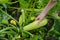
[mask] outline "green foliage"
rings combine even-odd
[[[41,12],[47,4],[49,1],[50,0],[0,0],[0,40],[42,40],[46,39],[47,40],[51,40],[48,38],[53,37],[57,37],[55,38],[52,39],[56,39],[57,38],[57,40],[60,40],[60,13],[59,15],[60,11],[60,2],[55,2],[57,3],[48,13],[45,18],[49,19],[48,20],[47,26],[46,24],[44,27],[43,24],[45,23],[41,24],[43,27],[39,28],[29,31],[27,31],[23,30],[24,26],[28,25],[33,22],[35,21],[35,19]],[[16,25],[11,24],[10,21],[10,20],[14,20],[16,23]],[[53,21],[52,23],[50,19],[54,20],[54,23]],[[27,30],[29,28],[28,26]],[[58,11],[59,11],[59,12],[58,13]],[[32,19],[33,19],[33,20],[32,21]],[[35,26],[35,25],[34,24],[34,26]]]
[[[7,3],[8,3],[9,0],[0,0],[0,4]]]
[[[8,20],[9,20],[8,16],[4,15],[6,14],[1,13],[0,16],[0,23],[7,24],[8,24]]]

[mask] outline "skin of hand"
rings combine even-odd
[[[56,2],[54,0],[50,0],[44,9],[40,14],[41,15],[37,15],[39,16],[34,20],[38,21],[37,20],[40,22],[43,18],[44,20],[44,18],[47,14],[50,9],[55,5],[56,5]]]

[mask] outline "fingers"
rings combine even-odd
[[[39,16],[34,20],[40,20],[40,16]]]
[[[55,1],[51,0],[49,2],[44,9],[40,14],[35,20],[41,21],[47,14],[50,9],[55,5]]]
[[[40,14],[35,20],[41,21],[46,15],[45,13],[40,13]]]

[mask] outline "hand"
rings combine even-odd
[[[37,20],[40,22],[47,14],[50,9],[56,4],[56,2],[52,0],[50,0],[46,7],[44,9],[36,19]]]

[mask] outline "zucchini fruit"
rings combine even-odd
[[[48,23],[48,19],[43,19],[39,24],[38,22],[40,21],[35,21],[24,27],[23,26],[23,30],[29,31],[35,29],[39,28],[46,25]]]

